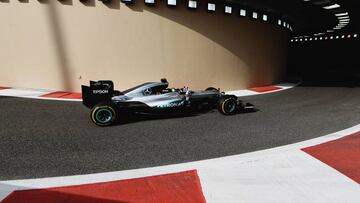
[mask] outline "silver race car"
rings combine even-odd
[[[251,103],[244,103],[234,95],[228,95],[216,88],[210,87],[203,91],[192,91],[187,88],[168,88],[168,81],[162,78],[160,82],[148,82],[124,91],[114,90],[113,82],[108,80],[96,81],[90,81],[90,86],[82,85],[82,90],[83,104],[91,110],[90,115],[92,122],[99,126],[108,126],[114,124],[119,118],[123,118],[129,115],[149,114],[151,115],[158,114],[162,115],[167,114],[180,114],[187,113],[194,114],[204,109],[218,109],[224,115],[232,115],[241,112],[248,112],[256,110]]]

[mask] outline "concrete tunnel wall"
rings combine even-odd
[[[56,90],[79,91],[82,84],[88,84],[88,80],[112,79],[116,88],[122,90],[146,81],[158,81],[162,78],[167,78],[172,87],[188,86],[192,89],[203,89],[209,86],[219,87],[224,90],[231,90],[277,83],[284,75],[290,30],[264,21],[241,17],[236,13],[227,16],[221,11],[210,13],[204,9],[190,10],[184,5],[180,5],[175,8],[168,8],[164,2],[158,2],[156,6],[148,7],[140,0],[130,7],[116,0],[108,4],[93,0],[83,4],[79,1],[43,1],[22,2],[18,1],[0,2],[0,58],[0,85],[34,88],[42,88]]]

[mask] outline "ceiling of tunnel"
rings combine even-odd
[[[360,29],[360,0],[228,0],[225,2],[233,2],[243,7],[247,7],[251,9],[259,10],[270,15],[284,19],[285,19],[293,26],[293,36],[301,36],[312,35],[322,33],[357,33]],[[336,4],[335,8],[325,9],[324,7],[330,6]],[[349,15],[343,16],[335,16],[341,13],[346,13]],[[346,16],[349,16],[350,21],[348,21]],[[343,20],[339,21],[339,17]],[[344,26],[344,20],[346,24]]]
[[[256,12],[261,12],[269,16],[269,21],[275,24],[283,25],[284,22],[284,26],[293,31],[292,33],[292,37],[303,36],[308,36],[319,35],[327,33],[340,34],[347,34],[358,33],[360,30],[360,0],[193,0],[201,3],[211,3],[230,4],[237,5],[238,8],[245,9]],[[131,2],[135,0],[120,0],[123,2]],[[104,2],[111,2],[111,0],[98,0]],[[189,0],[183,0],[183,2],[187,2]],[[277,23],[279,19],[281,22]],[[333,6],[329,8],[325,7]],[[339,15],[341,14],[347,14],[345,15]]]

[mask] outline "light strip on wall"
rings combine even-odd
[[[189,8],[193,8],[193,9],[197,8],[197,1],[189,0],[188,2],[188,6]]]
[[[207,10],[210,11],[215,11],[216,9],[216,5],[213,3],[208,3]]]
[[[348,13],[346,12],[344,13],[336,13],[335,16],[348,16]]]
[[[257,12],[253,12],[252,14],[252,18],[257,19],[258,17],[258,13]]]
[[[122,0],[120,1],[126,4],[129,4],[133,2],[133,0]]]
[[[172,6],[176,6],[177,4],[177,0],[167,0],[167,5]]]
[[[340,16],[336,18],[340,19],[350,19],[350,17],[348,16]]]
[[[240,16],[241,16],[245,17],[246,15],[246,10],[244,9],[240,9]]]
[[[344,19],[337,19],[340,21],[350,21],[350,18],[346,18]]]
[[[225,13],[228,14],[232,14],[232,7],[230,6],[225,6]]]
[[[340,5],[338,4],[334,4],[333,5],[322,7],[325,9],[329,9],[327,10],[338,8],[340,8]]]
[[[155,4],[155,0],[145,0],[143,1],[147,4]]]
[[[263,14],[263,19],[262,17],[263,21],[268,21],[268,16],[265,14]]]

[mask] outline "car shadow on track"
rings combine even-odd
[[[113,126],[128,124],[134,123],[151,120],[155,120],[172,119],[182,118],[200,116],[198,115],[209,113],[214,113],[217,111],[213,109],[209,109],[207,110],[196,111],[190,112],[184,112],[157,114],[148,114],[132,113],[128,113],[125,115],[119,117],[117,121]]]
[[[114,126],[123,125],[140,122],[145,121],[154,120],[173,119],[190,117],[194,117],[199,116],[203,114],[214,113],[220,113],[215,109],[200,109],[200,110],[188,112],[170,113],[172,114],[166,113],[168,114],[128,114],[125,116],[119,118],[117,122],[112,125]],[[240,111],[236,114],[253,113],[259,111],[259,109],[255,108],[253,109]]]

